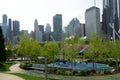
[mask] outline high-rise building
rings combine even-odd
[[[3,23],[7,23],[7,15],[5,13],[3,16]]]
[[[80,23],[78,19],[77,18],[73,18],[70,22],[68,26],[69,27],[68,31],[69,35],[69,37],[74,35],[75,36],[80,37]]]
[[[42,40],[42,30],[41,32],[38,26],[38,22],[36,18],[35,20],[34,25],[34,35],[35,39],[37,42],[41,42]]]
[[[45,32],[43,36],[43,41],[51,41],[51,28],[50,24],[46,24]]]
[[[53,37],[55,41],[61,41],[62,37],[62,15],[60,14],[55,14],[57,15],[53,16],[53,28],[54,36]]]
[[[8,19],[8,26],[7,37],[7,41],[10,43],[12,43],[13,34],[12,33],[12,26],[13,28],[12,24],[12,20],[10,19]]]
[[[95,35],[99,36],[101,31],[99,30],[101,30],[100,23],[100,9],[96,7],[95,8],[94,6],[86,10],[85,15],[85,25],[86,23],[85,27],[87,39],[90,39],[92,34],[97,34]],[[92,20],[91,21],[91,19],[92,19]]]
[[[38,25],[39,29],[43,34],[44,32],[44,25]]]
[[[29,32],[28,34],[28,30],[22,30],[21,29],[20,34],[27,36],[25,37],[30,37]]]
[[[7,15],[5,13],[3,16],[2,27],[2,29],[4,37],[5,39],[7,36],[7,31],[8,27],[7,22]]]
[[[50,33],[51,32],[51,28],[50,24],[46,24],[46,28],[45,29],[46,33]]]
[[[117,4],[118,16],[119,28],[120,30],[120,0],[117,0]]]
[[[13,22],[13,36],[16,36],[20,34],[20,25],[19,21],[15,20]]]
[[[105,33],[110,39],[113,35],[113,29],[108,25],[114,23],[114,28],[117,33],[119,29],[118,15],[120,14],[118,14],[119,12],[118,13],[119,9],[119,5],[117,4],[119,4],[119,0],[118,1],[117,3],[117,0],[103,0],[103,10],[102,23],[102,29],[103,33]]]
[[[81,37],[85,37],[85,32],[86,34],[85,29],[85,24],[84,23],[80,23],[80,30],[81,34],[80,35]]]

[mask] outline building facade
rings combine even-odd
[[[40,31],[38,24],[37,18],[36,20],[35,18],[34,25],[34,36],[36,41],[38,42],[42,42],[42,31]]]
[[[7,37],[7,41],[8,43],[12,43],[13,42],[13,38],[12,27],[13,27],[12,24],[12,20],[10,19],[8,19],[8,26]]]
[[[108,25],[113,23],[114,24],[114,28],[117,33],[119,29],[119,17],[118,19],[119,13],[119,2],[120,4],[119,0],[103,0],[103,9],[102,22],[102,29],[103,33],[105,33],[110,39],[113,35],[113,29]]]
[[[48,33],[52,32],[51,31],[51,28],[50,24],[46,24],[45,32]]]
[[[19,21],[15,20],[13,22],[13,36],[16,36],[20,34],[20,25]]]
[[[43,34],[44,32],[44,25],[38,25],[39,29]]]
[[[99,36],[101,31],[100,22],[100,9],[96,7],[94,7],[94,6],[86,10],[85,15],[85,25],[86,35],[87,39],[90,39],[92,34],[97,34],[95,35]],[[91,21],[91,19],[92,19],[92,20]]]
[[[55,41],[61,41],[62,37],[62,15],[60,14],[55,14],[57,15],[53,16],[53,28],[54,36],[53,37]]]
[[[117,0],[117,7],[118,13],[118,17],[119,29],[120,31],[120,0]]]
[[[5,13],[2,18],[3,18],[2,25],[2,30],[5,40],[7,37],[7,31],[8,27],[7,20],[7,15]]]

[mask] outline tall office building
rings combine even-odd
[[[114,28],[117,33],[119,29],[119,27],[118,17],[119,13],[118,15],[119,5],[118,6],[119,2],[118,4],[119,0],[118,1],[117,3],[117,0],[103,0],[103,13],[102,20],[103,18],[102,23],[102,27],[103,33],[105,33],[110,39],[113,35],[113,31],[111,27],[108,25],[114,23]]]
[[[120,0],[117,0],[117,4],[118,16],[119,28],[120,30]]]
[[[100,23],[100,9],[96,7],[95,8],[94,6],[86,10],[85,15],[85,25],[86,23],[85,27],[87,39],[90,39],[92,34],[97,34],[95,35],[99,36],[101,31],[99,30],[101,30]],[[92,19],[92,20],[91,21],[91,19]]]
[[[7,36],[7,31],[8,27],[7,22],[7,15],[5,13],[3,16],[2,27],[2,29],[4,37],[5,39]]]
[[[73,18],[69,23],[67,27],[68,27],[67,31],[68,30],[67,34],[69,34],[66,36],[70,37],[71,36],[75,36],[80,37],[81,34],[80,29],[80,22],[77,18]]]
[[[80,30],[81,34],[80,35],[81,37],[85,37],[86,33],[85,35],[86,32],[85,31],[85,24],[84,23],[80,23]]]
[[[39,29],[43,34],[44,32],[44,25],[38,25]]]
[[[62,37],[62,15],[60,14],[55,14],[57,15],[53,16],[53,26],[54,36],[53,37],[55,41],[61,41]]]
[[[51,28],[50,24],[46,24],[46,28],[45,29],[46,33],[50,33],[51,32]]]
[[[12,26],[13,28],[12,24],[12,20],[10,19],[8,19],[8,26],[7,37],[7,41],[10,43],[12,43],[12,36],[13,38],[12,31]]]
[[[34,35],[35,39],[37,42],[41,42],[42,40],[42,31],[40,31],[38,24],[37,18],[36,20],[35,18],[34,25]]]
[[[3,16],[3,23],[7,23],[7,15],[5,13]]]
[[[13,22],[13,36],[16,36],[20,34],[20,25],[19,21],[15,20]]]

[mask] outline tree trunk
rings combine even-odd
[[[116,61],[116,70],[118,73],[118,67],[119,67],[117,58]]]

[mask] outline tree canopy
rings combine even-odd
[[[20,43],[18,47],[17,52],[19,56],[23,56],[36,57],[40,55],[41,47],[39,44],[40,43],[38,43],[34,40],[31,38],[27,39],[23,39],[23,41],[20,41]]]
[[[6,61],[6,52],[4,42],[4,38],[2,32],[1,25],[0,28],[0,62],[2,62]]]

